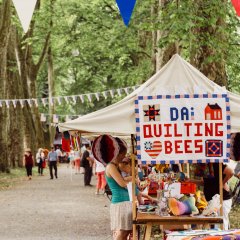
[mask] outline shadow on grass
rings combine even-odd
[[[22,168],[17,168],[11,169],[10,173],[0,173],[0,191],[8,189],[25,180],[26,178],[26,171],[24,167]],[[37,167],[34,167],[33,170],[33,175],[37,175]]]

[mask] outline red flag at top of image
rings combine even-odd
[[[240,0],[231,0],[234,7],[238,16],[240,16]]]

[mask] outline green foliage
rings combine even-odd
[[[152,54],[154,50],[152,46],[152,31],[161,30],[161,38],[157,46],[164,48],[173,43],[178,45],[184,58],[191,60],[196,54],[201,55],[206,48],[211,53],[204,57],[203,64],[224,61],[228,76],[228,88],[233,91],[239,92],[239,35],[236,28],[239,23],[230,1],[211,0],[205,1],[180,0],[164,1],[161,9],[157,0],[145,1],[141,0],[137,1],[129,27],[124,26],[115,1],[95,0],[89,2],[74,0],[62,0],[54,1],[54,5],[50,6],[50,1],[41,1],[41,7],[34,15],[35,23],[33,39],[25,39],[26,44],[32,44],[34,51],[35,60],[37,61],[47,34],[51,30],[51,45],[53,53],[55,80],[55,89],[54,96],[62,96],[98,92],[106,90],[140,84],[149,78],[154,71],[152,61]],[[109,98],[106,100],[102,97],[100,102],[93,98],[93,104],[86,101],[82,104],[78,99],[77,105],[65,104],[56,107],[56,113],[73,115],[84,114],[104,107],[118,100]],[[45,62],[38,77],[38,97],[47,96],[47,65]],[[53,23],[52,28],[50,24],[51,19]]]
[[[53,50],[55,78],[55,96],[62,96],[98,92],[116,88],[120,88],[128,86],[137,85],[147,79],[153,71],[150,57],[151,48],[150,41],[143,46],[140,46],[139,31],[141,30],[140,25],[135,25],[135,22],[141,22],[139,18],[142,18],[143,12],[147,10],[138,5],[129,28],[124,25],[119,13],[115,2],[95,0],[90,2],[85,2],[73,0],[69,1],[63,0],[55,3],[53,17],[53,25],[51,39],[51,45]],[[98,102],[89,103],[87,100],[84,104],[78,102],[76,106],[57,106],[57,113],[76,114],[83,114],[103,107],[115,101],[102,99]],[[46,92],[47,66],[45,65],[40,74],[38,80],[38,92]],[[46,26],[47,12],[49,10],[42,4],[42,8],[39,12],[37,22]],[[37,42],[38,52],[42,45]],[[39,37],[35,39],[41,39],[42,34],[38,31]]]
[[[228,86],[230,90],[240,91],[239,84],[240,80],[238,72],[239,66],[239,33],[237,33],[237,26],[239,25],[239,21],[230,1],[213,0],[201,1],[184,0],[186,1],[178,0],[172,1],[165,1],[165,5],[163,5],[158,17],[154,22],[153,29],[160,29],[162,36],[159,42],[159,47],[164,48],[173,43],[178,45],[181,51],[181,55],[188,60],[194,59],[196,55],[202,56],[203,60],[202,64],[217,63],[224,62],[228,75]],[[146,30],[150,25],[145,25]]]

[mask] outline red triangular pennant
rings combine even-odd
[[[240,0],[231,0],[234,7],[238,16],[240,16]]]

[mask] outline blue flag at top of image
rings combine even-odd
[[[136,2],[136,0],[116,0],[116,2],[120,11],[120,13],[123,19],[125,25],[128,26],[128,25],[130,21],[131,16]]]

